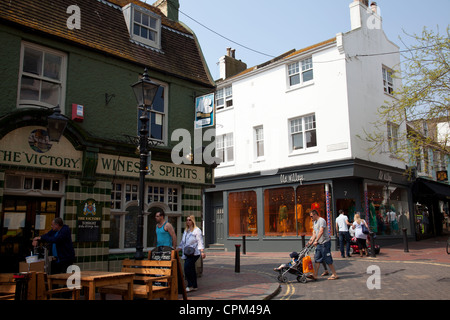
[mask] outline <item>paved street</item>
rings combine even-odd
[[[235,273],[235,253],[209,253],[204,261],[204,274],[199,280],[199,290],[189,294],[189,300],[229,299],[236,300],[254,299],[259,300],[267,299],[278,300],[334,300],[338,299],[357,300],[448,300],[450,292],[450,256],[445,253],[446,238],[409,243],[409,252],[405,252],[402,244],[386,247],[382,247],[381,252],[376,258],[355,256],[350,258],[341,258],[339,252],[333,252],[336,269],[340,279],[327,281],[327,277],[322,277],[317,281],[308,280],[307,283],[298,283],[294,275],[288,274],[288,282],[280,284],[277,280],[277,273],[273,271],[274,267],[289,260],[289,253],[253,253],[241,254],[240,273]],[[375,268],[376,272],[372,271],[368,272],[368,268]],[[321,265],[319,275],[324,270]]]

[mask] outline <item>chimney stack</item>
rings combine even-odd
[[[372,2],[371,4],[371,8],[373,12],[373,13],[378,14],[377,2],[376,4],[376,2]]]
[[[237,50],[230,48],[226,48],[227,52],[225,56],[224,56],[219,59],[220,73],[220,77],[221,79],[225,79],[233,76],[247,69],[247,65],[240,60],[235,59],[235,51]]]
[[[354,0],[350,5],[351,31],[362,27],[370,29],[381,29],[381,18],[378,13],[378,7],[376,2],[372,2],[369,8],[368,0]]]
[[[160,9],[163,14],[169,19],[178,22],[179,16],[179,9],[180,7],[179,0],[158,0],[151,6],[153,6]]]

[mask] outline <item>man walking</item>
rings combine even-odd
[[[352,224],[348,222],[348,217],[345,215],[344,210],[340,209],[339,211],[339,215],[336,220],[336,229],[338,230],[339,234],[339,241],[341,256],[343,258],[345,258],[344,251],[344,242],[345,240],[346,248],[346,256],[350,258],[350,235],[349,231],[348,226],[352,226]]]
[[[165,246],[175,248],[177,245],[177,241],[175,232],[173,226],[169,222],[165,221],[165,212],[157,212],[155,215],[155,219],[157,224],[156,228],[157,242],[156,246],[158,247]]]
[[[321,263],[324,262],[329,266],[332,273],[332,276],[327,279],[330,280],[335,280],[339,278],[335,270],[331,253],[331,240],[329,235],[326,221],[317,214],[319,213],[315,210],[312,210],[310,214],[311,219],[314,221],[313,228],[313,234],[308,244],[313,244],[316,246],[315,257],[315,266],[313,278],[316,281],[319,268]]]

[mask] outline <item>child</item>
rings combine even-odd
[[[289,263],[285,264],[281,264],[278,268],[274,268],[274,271],[279,271],[283,269],[284,268],[289,268],[291,267],[298,261],[299,255],[297,252],[292,252],[290,255],[291,261]]]

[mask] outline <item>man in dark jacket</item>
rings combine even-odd
[[[51,268],[51,274],[60,273],[66,273],[68,267],[74,263],[75,259],[75,254],[72,242],[71,232],[68,226],[64,224],[62,219],[58,217],[53,220],[51,224],[52,230],[41,236],[33,238],[33,245],[37,246],[39,240],[52,244],[52,254],[55,259],[52,263]]]

